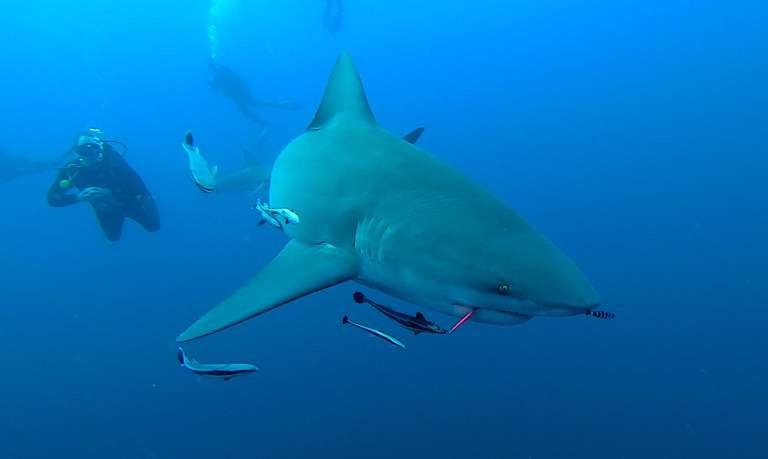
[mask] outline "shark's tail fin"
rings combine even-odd
[[[180,347],[178,347],[177,354],[177,358],[181,366],[184,366],[185,362],[185,355],[183,349]]]
[[[346,315],[344,315],[342,319],[342,324],[347,324],[349,321],[348,316]]]

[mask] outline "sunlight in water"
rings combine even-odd
[[[228,15],[234,8],[236,2],[233,0],[212,0],[211,6],[208,13],[208,24],[207,28],[209,48],[209,58],[214,61],[218,59],[219,31],[220,21]]]

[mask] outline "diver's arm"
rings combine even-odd
[[[53,207],[64,207],[72,205],[79,202],[77,194],[68,193],[69,185],[67,182],[68,178],[65,173],[65,171],[60,171],[48,190],[47,198],[49,205]]]

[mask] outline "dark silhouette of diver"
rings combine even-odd
[[[246,82],[236,73],[231,69],[225,66],[220,65],[211,59],[208,66],[213,73],[213,80],[209,82],[211,88],[232,100],[243,115],[260,125],[268,124],[254,112],[254,109],[265,108],[288,109],[290,110],[298,108],[296,104],[292,102],[272,102],[256,100],[252,94]]]
[[[324,19],[324,23],[330,34],[334,34],[340,30],[343,16],[345,9],[342,0],[325,0]]]
[[[0,150],[0,183],[6,183],[23,176],[33,175],[55,169],[56,161],[51,161],[35,160],[21,156],[11,155]]]
[[[101,140],[97,135],[90,133],[79,136],[75,150],[78,157],[61,167],[47,194],[48,202],[52,207],[64,207],[81,202],[87,202],[91,204],[104,233],[110,241],[120,240],[124,218],[129,217],[151,232],[159,230],[159,214],[155,201],[142,180],[119,153],[106,141]],[[73,187],[77,188],[80,193],[67,193]]]

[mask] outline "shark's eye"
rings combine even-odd
[[[500,283],[497,288],[498,293],[502,295],[506,295],[510,292],[510,288],[509,284],[505,283]]]

